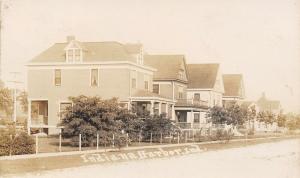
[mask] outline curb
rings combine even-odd
[[[99,153],[115,151],[119,151],[119,149],[115,148],[110,148],[108,149],[94,150],[76,151],[62,152],[44,153],[32,154],[20,155],[4,156],[0,157],[0,161],[7,160],[32,159],[37,158],[51,157],[60,156],[62,156],[76,155],[94,153]],[[182,146],[199,145],[203,145],[220,143],[224,143],[227,141],[221,140],[217,140],[219,141],[199,142],[184,143],[176,144],[168,144],[160,145],[140,146],[130,147],[126,148],[122,148],[121,151],[134,150],[144,149],[159,148],[166,148]],[[228,141],[231,142],[249,141],[258,140],[274,139],[279,138],[300,138],[299,135],[295,135],[291,136],[282,136],[264,137],[260,138],[242,139],[235,139]]]

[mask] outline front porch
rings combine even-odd
[[[208,107],[207,102],[203,101],[197,101],[193,99],[180,99],[176,101],[175,110],[175,120],[177,125],[182,129],[199,129],[208,127],[209,125],[207,121],[207,115]]]
[[[128,107],[129,110],[131,110],[140,116],[149,115],[155,115],[166,114],[166,117],[175,120],[175,109],[174,111],[175,106],[175,102],[170,99],[166,98],[163,97],[157,94],[149,92],[140,92],[139,94],[135,94],[135,96],[130,97],[130,101]]]

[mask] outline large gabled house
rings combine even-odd
[[[67,99],[71,96],[85,95],[88,96],[99,96],[104,99],[108,99],[116,96],[125,108],[131,109],[135,107],[137,111],[142,110],[150,112],[150,114],[160,114],[166,112],[171,118],[174,111],[174,99],[152,92],[153,80],[153,76],[156,69],[144,64],[144,58],[143,49],[141,44],[123,44],[115,41],[97,42],[81,42],[72,37],[68,37],[66,42],[60,43],[56,43],[30,61],[27,66],[28,84],[28,132],[31,133],[37,130],[41,130],[48,134],[54,134],[59,133],[60,129],[56,126],[60,121],[61,117],[60,113],[68,106],[73,104]]]
[[[188,71],[189,79],[187,92],[187,96],[191,98],[199,98],[200,100],[207,101],[208,105],[208,107],[220,106],[221,108],[222,104],[222,99],[224,92],[224,88],[222,75],[219,64],[188,64]]]
[[[223,95],[223,106],[226,107],[229,105],[234,104],[241,104],[242,102],[245,98],[245,91],[243,78],[242,74],[225,74],[223,75],[224,89],[225,91]]]
[[[203,101],[199,98],[187,97],[187,89],[189,78],[186,61],[184,55],[145,55],[144,60],[145,64],[158,70],[154,72],[153,83],[153,92],[161,95],[168,98],[172,99],[175,103],[175,120],[178,125],[182,128],[188,129],[197,127],[198,128],[200,127],[200,123],[204,120],[207,109],[207,102]]]

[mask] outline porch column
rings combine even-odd
[[[193,128],[194,118],[194,113],[192,109],[191,111],[191,128]]]
[[[172,104],[171,108],[172,107],[171,111],[172,113],[171,112],[172,120],[175,120],[175,113],[174,104]]]
[[[162,111],[161,106],[161,102],[158,102],[158,113],[160,116],[161,113],[161,109]]]
[[[165,111],[167,118],[168,116],[168,110],[169,106],[168,103],[165,103]]]
[[[27,129],[28,135],[30,135],[30,131],[31,121],[31,101],[32,100],[28,99],[28,109],[27,124]]]
[[[150,108],[150,115],[153,115],[154,113],[154,101],[150,101],[150,105],[151,103]]]

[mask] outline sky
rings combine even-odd
[[[13,86],[9,81],[13,80],[14,76],[11,72],[20,72],[14,79],[24,82],[17,87],[26,88],[26,63],[41,52],[57,42],[65,42],[68,35],[74,35],[78,41],[102,41],[139,42],[143,44],[146,52],[152,54],[184,54],[188,63],[221,63],[222,73],[242,73],[244,78],[247,100],[257,100],[264,91],[268,99],[280,100],[285,111],[300,112],[300,0],[184,0],[125,0],[20,0],[4,0],[2,12],[2,76],[7,86]]]

